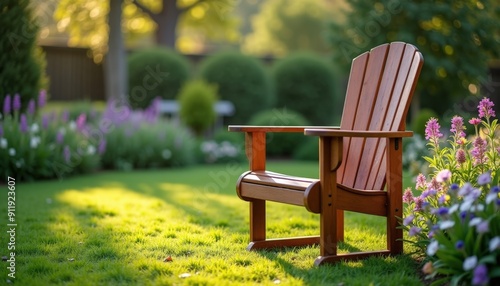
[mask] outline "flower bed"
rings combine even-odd
[[[476,130],[474,138],[466,138],[463,117],[455,116],[452,120],[448,145],[441,140],[443,136],[437,119],[432,118],[427,122],[425,133],[432,156],[424,157],[432,171],[427,177],[422,173],[416,178],[415,196],[411,189],[406,190],[403,197],[405,204],[405,216],[402,221],[402,228],[408,231],[410,243],[416,246],[420,254],[424,256],[426,262],[423,269],[428,278],[434,279],[433,286],[448,283],[455,285],[462,283],[473,285],[498,285],[500,277],[500,207],[499,186],[500,147],[497,119],[492,120],[496,115],[491,101],[485,97],[478,105],[479,117],[469,120]]]

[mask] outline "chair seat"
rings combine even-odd
[[[320,213],[320,180],[301,177],[290,176],[278,173],[267,171],[248,171],[241,175],[237,183],[237,193],[240,198],[247,201],[256,200],[265,200],[301,206],[305,206],[310,212],[316,213]]]

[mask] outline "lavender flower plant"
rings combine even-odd
[[[441,128],[437,119],[431,117],[426,126],[426,138],[432,155],[425,158],[432,172],[427,178],[423,173],[418,175],[415,188],[419,195],[415,195],[410,188],[406,190],[403,197],[405,204],[405,216],[402,221],[402,228],[408,231],[409,240],[426,258],[427,262],[422,269],[431,278],[435,278],[433,285],[452,284],[488,285],[500,282],[500,216],[499,177],[500,155],[497,119],[493,119],[496,115],[493,109],[494,104],[487,98],[483,98],[478,105],[478,118],[473,118],[468,122],[475,127],[475,136],[471,138],[466,137],[463,117],[454,116],[451,122],[450,135],[447,146],[443,146]]]

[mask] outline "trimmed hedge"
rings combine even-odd
[[[276,89],[277,103],[277,108],[287,108],[299,112],[314,125],[331,125],[339,119],[341,109],[340,104],[336,102],[335,87],[335,77],[332,68],[327,64],[325,60],[312,54],[304,53],[299,53],[291,55],[276,63],[273,69],[272,75]]]
[[[225,121],[229,124],[246,124],[251,117],[257,112],[264,110],[272,106],[275,100],[271,85],[270,79],[266,71],[260,62],[255,59],[236,52],[223,52],[208,58],[202,63],[199,70],[201,77],[211,83],[217,84],[218,88],[218,92],[221,100],[227,100],[232,102],[235,107],[235,114]]]
[[[189,64],[186,58],[172,50],[161,47],[155,47],[141,50],[136,52],[129,56],[128,61],[128,93],[130,106],[135,109],[143,109],[149,106],[155,97],[159,97],[166,99],[175,99],[182,85],[189,78]]]

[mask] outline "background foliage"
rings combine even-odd
[[[488,59],[500,57],[500,6],[497,1],[489,0],[482,1],[450,0],[401,1],[387,0],[372,1],[354,0],[349,2],[352,9],[345,11],[346,17],[344,22],[334,21],[331,26],[330,39],[333,48],[335,61],[347,67],[355,56],[377,45],[387,42],[402,41],[414,44],[423,53],[425,61],[418,85],[422,107],[432,108],[440,114],[447,110],[452,102],[476,92],[480,85],[488,80]],[[438,98],[441,104],[435,104]]]

